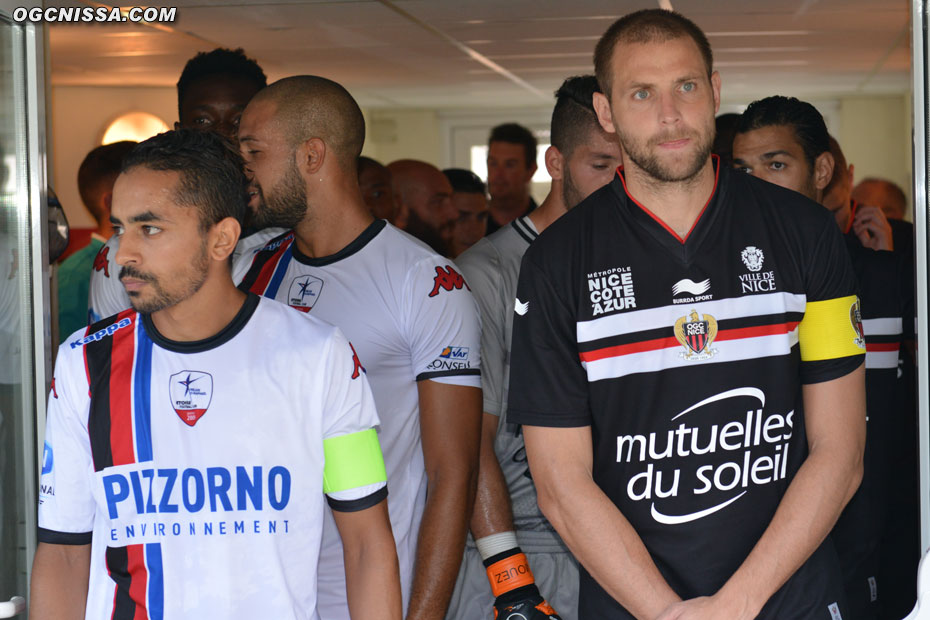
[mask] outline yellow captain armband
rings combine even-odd
[[[323,443],[325,460],[323,480],[323,492],[329,494],[386,481],[387,477],[382,453],[375,428],[359,432],[325,439]]]
[[[866,346],[863,334],[858,296],[852,295],[847,297],[811,302],[807,302],[804,316],[799,326],[799,339],[801,360],[806,362],[827,360],[864,354]]]

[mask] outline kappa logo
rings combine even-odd
[[[360,372],[368,373],[363,366],[360,361],[360,359],[353,345],[350,342],[349,344],[353,354],[353,362],[354,366],[352,374],[350,379],[356,379],[360,376]]]
[[[105,277],[109,278],[109,262],[108,255],[110,248],[105,245],[100,250],[95,257],[93,264],[93,268],[95,272],[103,271]]]
[[[318,299],[324,283],[322,279],[309,275],[295,277],[290,286],[288,296],[288,304],[298,310],[307,311],[311,310]]]
[[[692,295],[700,295],[707,292],[710,288],[710,278],[706,279],[700,282],[695,282],[687,278],[679,281],[673,285],[672,290],[673,296],[677,296],[683,293],[688,293]]]
[[[529,307],[529,301],[525,302],[520,302],[519,298],[515,298],[515,302],[514,309],[517,314],[523,316],[527,314]]]
[[[862,349],[866,349],[859,302],[857,297],[856,301],[851,305],[849,315],[850,321],[856,336],[853,341],[855,345]]]
[[[690,361],[697,361],[709,359],[716,354],[718,350],[709,348],[716,337],[718,330],[716,318],[708,314],[704,314],[702,318],[693,308],[689,316],[679,317],[674,326],[674,333],[676,338],[685,350],[680,354],[683,359]]]
[[[743,262],[750,271],[757,272],[762,269],[764,260],[764,254],[762,250],[754,246],[748,246],[741,251],[741,258]]]
[[[99,341],[108,336],[112,336],[117,330],[130,326],[132,322],[130,318],[127,317],[120,320],[119,322],[111,324],[104,328],[84,338],[71,342],[70,344],[71,350],[88,344],[92,342]]]
[[[432,298],[439,294],[440,290],[451,291],[455,289],[460,289],[464,288],[470,291],[470,289],[462,276],[451,265],[446,265],[445,268],[437,266],[435,269],[436,273],[434,280],[434,286],[428,297]]]
[[[169,376],[169,394],[172,405],[181,420],[189,426],[193,427],[206,412],[212,400],[213,388],[213,378],[208,372],[185,370]]]

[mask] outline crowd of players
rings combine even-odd
[[[545,162],[552,186],[539,206],[530,195],[537,145],[531,132],[511,122],[490,132],[487,187],[473,172],[407,159],[384,164],[360,155],[366,134],[361,110],[343,86],[319,76],[295,76],[267,85],[263,70],[240,50],[217,49],[189,60],[178,83],[179,119],[174,130],[146,141],[97,147],[78,173],[81,197],[100,225],[93,242],[59,268],[61,346],[51,393],[31,605],[40,618],[246,618],[572,619],[617,618],[901,618],[913,604],[917,557],[914,371],[913,241],[903,191],[881,178],[859,182],[813,105],[776,95],[716,119],[721,86],[704,33],[679,13],[650,9],[625,16],[608,29],[595,50],[595,75],[568,78],[556,93]]]

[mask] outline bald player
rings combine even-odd
[[[388,168],[392,176],[392,184],[396,205],[407,217],[404,230],[427,244],[441,255],[448,256],[454,224],[459,215],[452,202],[453,189],[448,179],[438,168],[426,162],[409,159],[395,161],[389,164]]]
[[[339,326],[353,342],[372,388],[382,425],[380,430],[388,476],[390,518],[398,552],[406,618],[413,620],[439,620],[445,614],[463,552],[468,518],[472,511],[476,481],[481,410],[479,326],[475,302],[456,266],[384,220],[375,219],[362,199],[357,178],[357,162],[364,140],[364,121],[357,103],[341,85],[321,77],[301,76],[280,80],[255,96],[243,115],[239,133],[240,145],[255,192],[250,205],[262,225],[289,228],[245,263],[240,288],[273,298]],[[322,620],[348,619],[341,544],[331,518],[325,527],[319,574],[320,594],[319,610]]]
[[[870,177],[865,179],[856,185],[852,191],[852,199],[860,205],[874,206],[881,209],[890,224],[892,231],[894,251],[909,258],[914,256],[914,225],[904,219],[907,212],[907,199],[903,190],[896,184],[886,179]]]
[[[874,205],[880,207],[888,219],[904,220],[907,210],[907,199],[903,190],[893,182],[885,179],[871,177],[865,179],[855,186],[852,193],[854,199],[862,204]]]
[[[506,407],[513,317],[518,275],[523,254],[539,233],[596,190],[610,182],[621,162],[618,141],[599,126],[592,104],[593,93],[599,91],[596,78],[590,75],[568,78],[557,92],[551,123],[552,146],[545,153],[545,163],[553,182],[549,194],[539,207],[477,242],[457,259],[477,299],[482,318],[483,414],[477,505],[470,524],[473,539],[469,539],[448,620],[467,620],[486,616],[493,605],[499,620],[511,618],[555,617],[542,598],[544,594],[564,620],[578,619],[578,564],[538,506],[536,490],[527,465],[521,428],[507,421]],[[536,578],[516,587],[501,587],[495,576],[502,568],[515,564],[529,566]]]

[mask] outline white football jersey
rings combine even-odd
[[[382,220],[376,220],[355,240],[335,255],[318,258],[307,257],[298,250],[293,233],[282,234],[256,253],[250,264],[234,266],[234,274],[246,273],[239,287],[277,300],[338,326],[353,343],[367,372],[382,423],[381,434],[391,496],[388,505],[398,553],[405,609],[408,603],[420,521],[424,509],[427,483],[420,433],[417,381],[426,380],[480,388],[480,330],[476,305],[457,267],[412,237]],[[347,618],[342,547],[331,518],[327,517],[319,573],[321,618]]]
[[[120,268],[115,259],[119,246],[119,238],[113,234],[96,256],[91,275],[89,293],[89,322],[95,322],[131,308],[129,297],[119,280]],[[239,240],[233,254],[233,263],[236,263],[240,256],[251,256],[271,239],[285,232],[280,228],[270,228],[261,230]]]
[[[56,544],[91,544],[91,566],[86,618],[176,620],[195,618],[252,619],[317,619],[315,578],[324,517],[324,491],[333,510],[359,510],[376,504],[386,496],[385,475],[374,428],[378,421],[371,393],[357,356],[337,328],[251,294],[234,320],[216,336],[200,342],[172,342],[159,334],[148,316],[127,311],[76,333],[60,347],[49,403],[39,507],[39,541]]]

